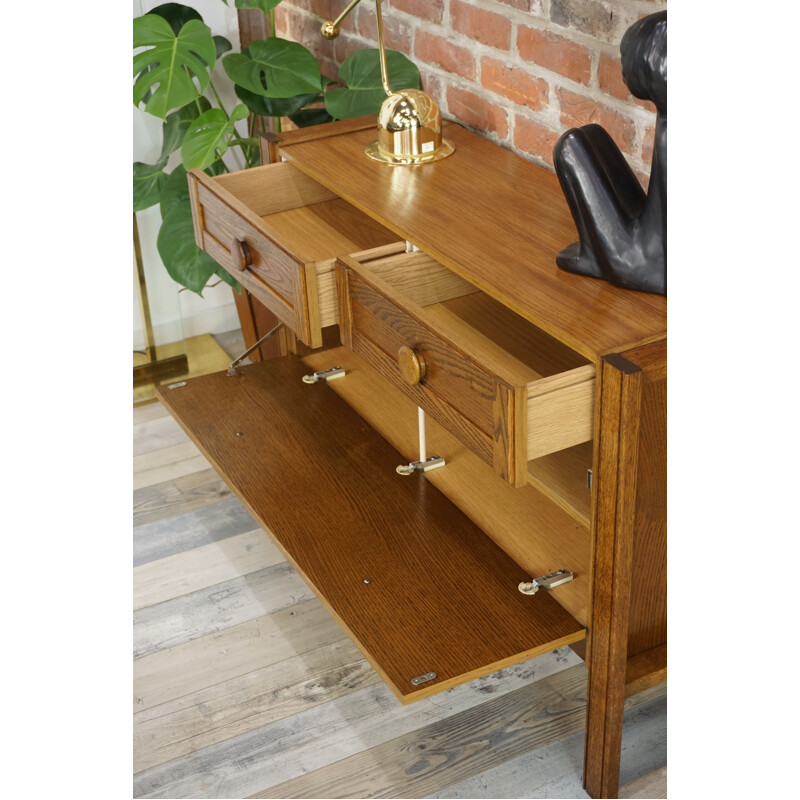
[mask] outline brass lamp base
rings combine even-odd
[[[443,139],[440,146],[437,150],[430,153],[422,153],[418,155],[400,156],[381,151],[377,140],[370,143],[365,150],[366,155],[372,159],[379,162],[391,165],[408,165],[430,163],[441,160],[454,153],[454,145],[448,140]]]
[[[380,162],[395,165],[411,165],[433,162],[445,158],[454,152],[453,143],[443,140],[441,130],[441,115],[438,106],[432,98],[420,90],[408,89],[392,93],[383,101],[378,117],[378,139],[367,147],[366,152],[369,157]]]

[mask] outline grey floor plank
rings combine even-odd
[[[346,635],[319,601],[314,599],[218,632],[165,650],[160,650],[133,662],[134,691],[133,710],[137,712],[181,698],[187,698],[210,687],[344,639]]]
[[[382,682],[181,758],[147,770],[134,777],[134,796],[172,798],[242,798],[337,761],[486,701],[487,697],[497,698],[581,662],[567,647],[403,707]]]
[[[200,508],[233,497],[233,494],[214,469],[210,468],[188,475],[174,478],[168,481],[141,488],[133,492],[133,523],[134,527],[164,519],[196,508]]]
[[[134,768],[137,772],[180,757],[360,689],[378,683],[380,679],[349,639],[341,639],[330,644],[217,684],[195,693],[138,713],[134,715]]]
[[[649,799],[664,800],[667,798],[667,768],[663,767],[655,771],[621,787],[619,793],[620,800],[628,800],[634,798],[641,800]]]
[[[149,420],[145,422],[134,425],[133,430],[133,455],[136,456],[183,442],[189,441],[189,437],[175,420],[170,415]]]
[[[429,800],[480,798],[490,800],[497,798],[589,798],[582,786],[583,746],[584,735],[581,731],[552,744],[534,751],[428,796]],[[624,719],[620,784],[627,784],[664,766],[667,760],[666,733],[667,700],[665,695],[627,710]]]
[[[133,635],[134,643],[134,658],[140,658],[159,650],[175,646],[312,599],[314,594],[286,561],[270,567],[142,609],[134,613]]]
[[[142,405],[133,408],[133,426],[167,416],[170,414],[161,402],[156,401]]]
[[[583,727],[585,672],[582,666],[577,666],[498,698],[472,707],[450,717],[427,725],[318,770],[255,794],[255,798],[416,798],[462,779],[482,772],[530,750],[566,736]]]
[[[133,533],[133,567],[249,531],[260,527],[237,498],[231,497],[221,501],[155,521],[136,526]]]

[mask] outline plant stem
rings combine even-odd
[[[230,115],[225,108],[219,95],[212,81],[209,79],[209,85],[216,100],[220,109],[230,118]]]

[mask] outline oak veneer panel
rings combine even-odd
[[[527,465],[528,482],[544,493],[588,528],[590,524],[590,513],[591,493],[587,484],[587,471],[591,468],[593,455],[591,441],[529,461]]]
[[[567,273],[557,268],[554,255],[579,238],[556,176],[455,124],[445,122],[443,134],[455,144],[455,154],[440,162],[409,168],[392,168],[365,157],[364,148],[374,137],[374,128],[282,145],[281,153],[287,160],[325,186],[524,317],[594,362],[606,352],[660,338],[666,333],[666,297],[619,289],[605,282]]]
[[[625,696],[627,697],[667,681],[667,646],[664,644],[638,654],[627,659],[625,682]]]
[[[628,658],[658,647],[667,641],[667,581],[666,577],[667,543],[667,381],[666,355],[667,343],[663,341],[637,350],[624,353],[624,357],[642,369],[642,381],[640,413],[641,417],[636,472],[636,501],[632,563],[632,580],[628,632]]]
[[[586,622],[590,566],[589,522],[582,517],[580,509],[568,512],[554,498],[555,493],[573,495],[586,494],[585,470],[591,463],[591,444],[580,446],[539,477],[550,486],[546,492],[539,486],[511,487],[462,441],[428,415],[426,419],[427,453],[445,458],[446,466],[427,473],[427,480],[441,491],[532,577],[568,567],[575,575],[574,580],[558,588],[552,595],[578,622]],[[343,347],[323,352],[313,352],[303,358],[310,370],[322,370],[338,364],[346,369],[346,378],[331,382],[329,386],[363,417],[371,428],[379,432],[403,455],[404,463],[418,458],[418,410],[413,400],[392,385],[355,353]],[[529,467],[549,461],[551,456],[528,463]]]
[[[308,386],[300,380],[309,370],[294,356],[245,367],[237,379],[220,373],[189,381],[185,387],[160,391],[160,397],[259,522],[270,531],[285,555],[312,587],[403,702],[412,701],[584,637],[584,628],[545,592],[531,599],[519,593],[516,584],[531,577],[422,476],[400,477],[394,469],[404,459],[325,384]],[[414,689],[410,680],[433,670],[439,677]]]

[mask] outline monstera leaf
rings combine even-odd
[[[240,9],[259,9],[267,15],[270,11],[277,7],[282,0],[235,0],[235,8]],[[228,0],[225,0],[227,5]]]
[[[147,14],[134,20],[134,47],[148,47],[133,58],[134,87],[133,99],[137,107],[149,92],[144,110],[164,120],[168,112],[183,106],[199,97],[207,87],[216,57],[216,46],[209,28],[196,18],[185,23],[177,36],[166,20],[157,15]]]
[[[204,96],[197,101],[167,115],[166,121],[162,127],[162,148],[160,157],[164,158],[180,148],[186,132],[192,123],[202,113],[209,110],[211,106],[209,102]]]
[[[249,116],[246,105],[240,104],[233,109],[230,119],[222,109],[213,108],[202,114],[190,124],[186,132],[181,148],[182,163],[187,170],[195,167],[203,169],[218,160],[227,150],[234,131],[234,123]]]
[[[191,20],[202,20],[201,14],[194,8],[178,3],[167,3],[157,6],[146,13],[158,15],[167,21],[175,34],[177,36],[185,23]]]
[[[329,122],[333,119],[325,108],[304,108],[294,114],[288,115],[292,122],[301,128],[312,126]]]
[[[313,55],[303,45],[278,38],[253,41],[243,52],[227,55],[223,60],[223,66],[227,75],[237,86],[255,94],[272,98],[289,98],[298,95],[321,92],[322,82],[319,66]]]
[[[267,97],[248,91],[237,85],[235,91],[237,97],[245,103],[251,112],[260,116],[290,116],[311,103],[321,99],[320,93],[305,94],[287,98],[275,98]]]
[[[329,90],[325,95],[325,108],[334,119],[345,119],[370,114],[377,114],[386,95],[382,83],[379,56],[379,51],[374,49],[365,49],[354,52],[342,64],[339,71],[339,80],[345,84],[346,88]],[[419,69],[399,51],[387,50],[387,69],[389,84],[393,91],[410,88],[418,89],[420,85]]]
[[[139,162],[133,163],[133,212],[141,211],[154,205],[160,201],[160,194],[168,177],[163,171],[167,163],[167,158],[163,158],[153,166]]]
[[[157,249],[169,275],[179,284],[202,296],[202,291],[211,276],[215,274],[218,265],[216,261],[198,247],[195,242],[191,206],[187,203],[177,203],[172,205],[163,220],[157,239]]]

